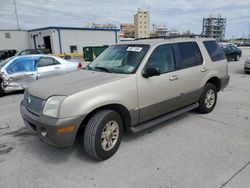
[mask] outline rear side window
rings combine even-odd
[[[200,50],[196,42],[193,42],[193,46],[195,51],[195,57],[196,65],[199,65],[203,64],[203,58]]]
[[[192,42],[185,42],[183,43],[178,43],[176,44],[179,50],[180,56],[180,68],[182,69],[192,67],[196,65],[196,54],[194,49],[193,44]]]
[[[213,62],[223,60],[225,59],[225,55],[222,49],[218,44],[216,41],[205,41],[203,42],[209,54],[211,59]]]
[[[38,67],[43,67],[56,65],[59,64],[61,64],[54,59],[49,57],[42,57],[38,62]]]

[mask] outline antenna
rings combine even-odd
[[[18,17],[16,4],[16,0],[13,0],[15,8],[15,13],[17,24],[18,30],[20,30],[19,20]]]

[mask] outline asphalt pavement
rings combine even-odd
[[[28,130],[24,126],[19,111],[19,106],[24,93],[15,93],[0,98],[0,187],[21,187],[84,187],[125,188],[129,187],[141,188],[160,187],[164,188],[171,187],[177,188],[182,187],[225,187],[250,188],[250,182],[250,76],[244,73],[243,65],[246,58],[250,56],[250,48],[242,48],[243,55],[239,62],[229,62],[230,81],[229,86],[218,94],[217,105],[212,113],[203,115],[192,112],[188,112],[161,125],[137,134],[125,133],[118,152],[111,158],[102,162],[93,161],[84,154],[82,138],[79,138],[74,146],[66,149],[57,149],[42,142]]]

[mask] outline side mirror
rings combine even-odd
[[[157,76],[161,75],[160,69],[155,67],[147,67],[149,68],[145,68],[142,73],[142,76],[145,78],[154,77],[152,76]]]

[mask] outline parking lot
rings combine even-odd
[[[145,187],[242,187],[250,188],[250,86],[250,76],[244,73],[244,62],[250,55],[250,48],[242,48],[243,55],[239,62],[229,62],[229,71],[231,78],[229,85],[225,90],[219,93],[217,105],[212,113],[203,115],[192,112],[184,114],[161,125],[138,134],[125,133],[119,151],[111,158],[102,162],[97,162],[90,159],[85,155],[82,145],[82,139],[77,140],[73,147],[64,149],[57,149],[42,142],[28,130],[24,126],[19,111],[19,105],[23,97],[22,93],[11,94],[0,98],[0,187]]]

